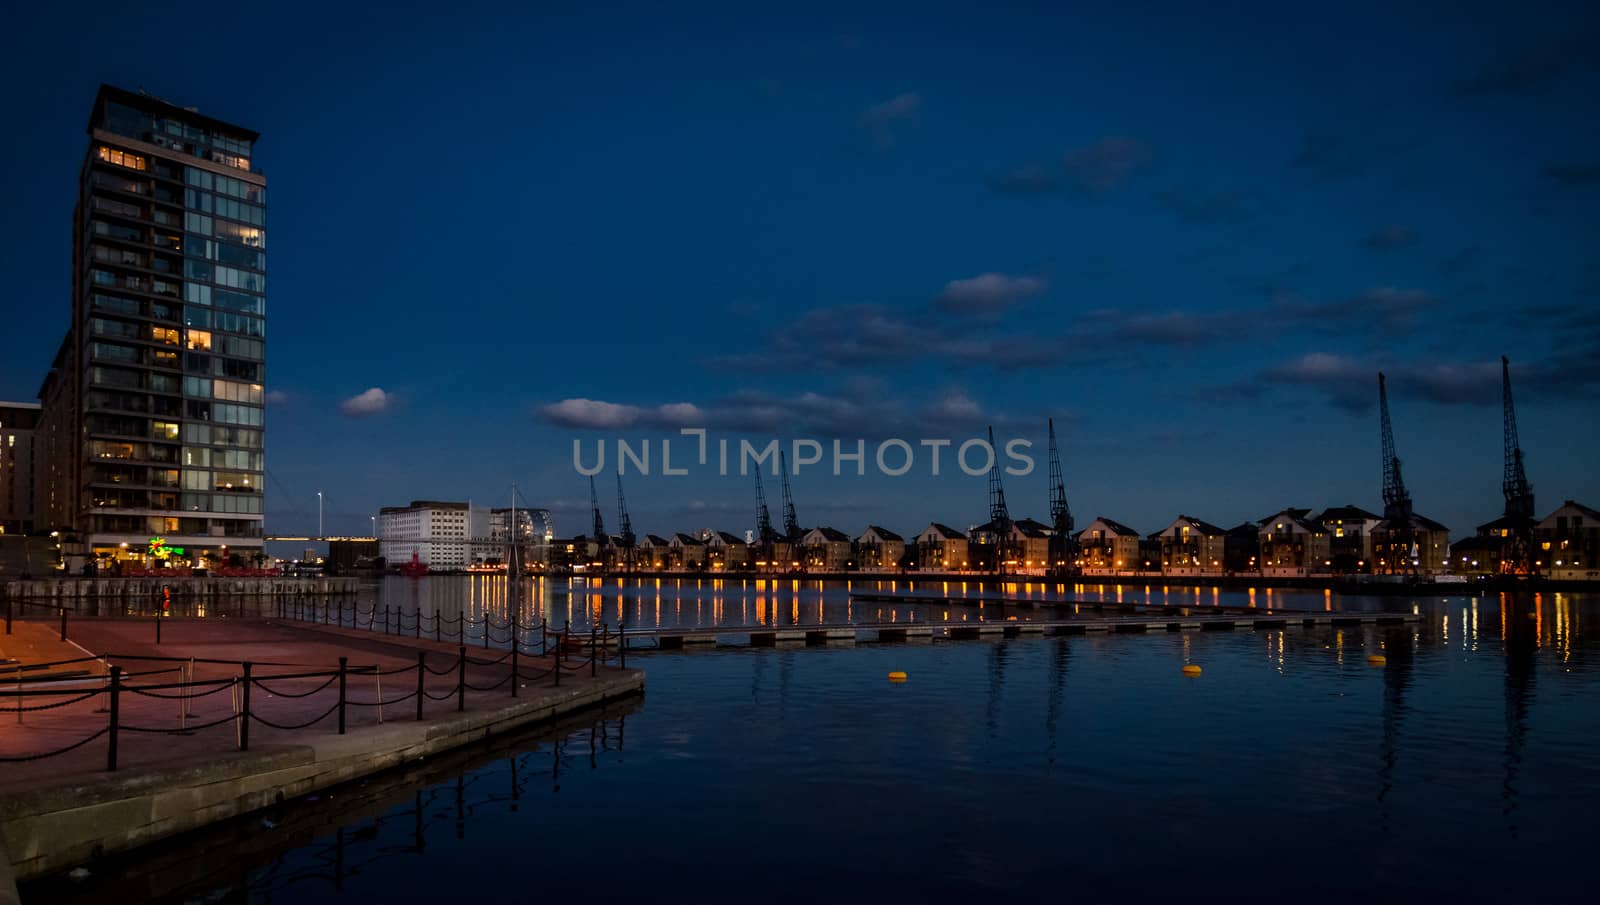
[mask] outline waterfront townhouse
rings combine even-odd
[[[904,538],[898,534],[876,525],[870,525],[856,540],[856,559],[862,568],[887,571],[899,569],[906,552],[906,544]]]
[[[820,526],[805,533],[801,538],[802,558],[806,568],[831,572],[844,571],[853,567],[853,546],[849,536],[833,528]]]
[[[1013,523],[1011,530],[1012,550],[1015,568],[1042,572],[1049,564],[1051,539],[1053,532],[1050,527],[1036,520],[1025,518]]]
[[[1259,525],[1254,522],[1246,522],[1228,530],[1224,538],[1224,569],[1228,574],[1241,575],[1259,574],[1259,561],[1260,548]]]
[[[1411,512],[1404,517],[1384,520],[1373,530],[1373,571],[1378,574],[1435,574],[1446,570],[1450,551],[1448,528],[1438,522]]]
[[[939,523],[932,523],[915,536],[917,564],[918,569],[929,571],[961,571],[969,568],[969,553],[968,540],[964,534],[946,525]]]
[[[1540,521],[1534,529],[1536,567],[1552,578],[1567,580],[1600,580],[1600,512],[1568,499],[1562,506]]]
[[[674,534],[669,542],[670,558],[670,567],[691,571],[698,571],[705,568],[707,560],[707,551],[706,544],[696,537],[680,532]]]
[[[714,531],[706,542],[707,557],[710,569],[714,571],[743,571],[751,568],[753,561],[752,546],[739,536],[725,531]]]
[[[1180,514],[1175,521],[1157,534],[1160,545],[1160,566],[1162,574],[1176,576],[1221,575],[1224,569],[1226,530],[1197,518]]]
[[[1300,577],[1327,572],[1331,567],[1330,535],[1322,525],[1308,519],[1310,509],[1288,508],[1261,520],[1258,531],[1260,572],[1265,577]]]
[[[662,570],[668,568],[672,560],[673,553],[669,541],[661,536],[653,534],[648,534],[639,542],[639,552],[638,561],[641,568],[647,569]]]
[[[1352,505],[1328,508],[1309,519],[1319,524],[1329,533],[1331,570],[1340,573],[1369,571],[1374,557],[1374,532],[1382,521],[1382,516]]]
[[[1139,532],[1123,524],[1102,516],[1091,522],[1078,536],[1082,573],[1088,575],[1107,575],[1137,571],[1142,563]]]

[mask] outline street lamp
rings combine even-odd
[[[319,490],[317,493],[318,499],[318,517],[319,521],[318,532],[318,537],[319,541],[324,536],[323,519],[323,492]]]

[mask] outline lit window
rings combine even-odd
[[[146,161],[144,157],[132,153],[110,148],[102,145],[98,150],[98,155],[101,160],[118,165],[141,171],[146,169]]]

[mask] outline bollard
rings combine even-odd
[[[245,661],[242,665],[242,681],[241,708],[242,718],[239,738],[241,751],[249,751],[250,705],[251,673],[252,664]]]
[[[513,631],[511,639],[511,652],[510,656],[511,670],[510,678],[511,692],[511,696],[514,698],[518,697],[518,686],[519,682],[518,667],[518,640],[515,632]]]
[[[596,643],[597,639],[596,626],[591,622],[591,630],[590,647],[591,655],[590,659],[591,663],[591,678],[597,675],[597,653]]]
[[[420,722],[423,718],[423,711],[425,691],[424,681],[426,672],[425,661],[425,651],[419,650],[417,654],[417,672],[416,703],[415,708],[417,721]]]
[[[65,642],[67,639],[67,611],[63,606],[60,613],[60,641]]]
[[[466,666],[466,646],[463,644],[459,645],[458,662],[458,712],[464,711],[464,700],[466,688],[465,678]]]
[[[338,734],[342,735],[346,733],[346,702],[347,680],[347,669],[348,657],[340,656],[339,661],[338,690]]]
[[[107,770],[113,771],[117,770],[118,748],[118,728],[120,704],[121,674],[121,666],[112,666],[110,672],[110,693],[108,727]]]

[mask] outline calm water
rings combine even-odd
[[[1588,899],[1584,863],[1600,798],[1600,597],[1329,600],[1319,593],[1275,594],[1269,606],[1419,609],[1424,621],[1408,627],[1168,634],[646,654],[629,658],[648,672],[645,699],[547,733],[293,806],[193,839],[99,867],[88,882],[57,881],[24,893],[42,901],[400,902],[457,898],[582,901],[589,897],[727,901],[1049,895],[1248,901],[1483,901],[1543,894]],[[654,620],[834,621],[842,589],[657,588],[536,591],[553,621],[627,612],[630,626]],[[461,577],[371,590],[392,605],[496,606]],[[1218,603],[1247,602],[1248,594],[1221,592]],[[1191,661],[1205,669],[1197,680],[1179,673]],[[885,681],[890,669],[910,673],[904,685]],[[1382,651],[1388,665],[1367,666],[1366,654]],[[1122,587],[1125,601],[1148,592]]]

